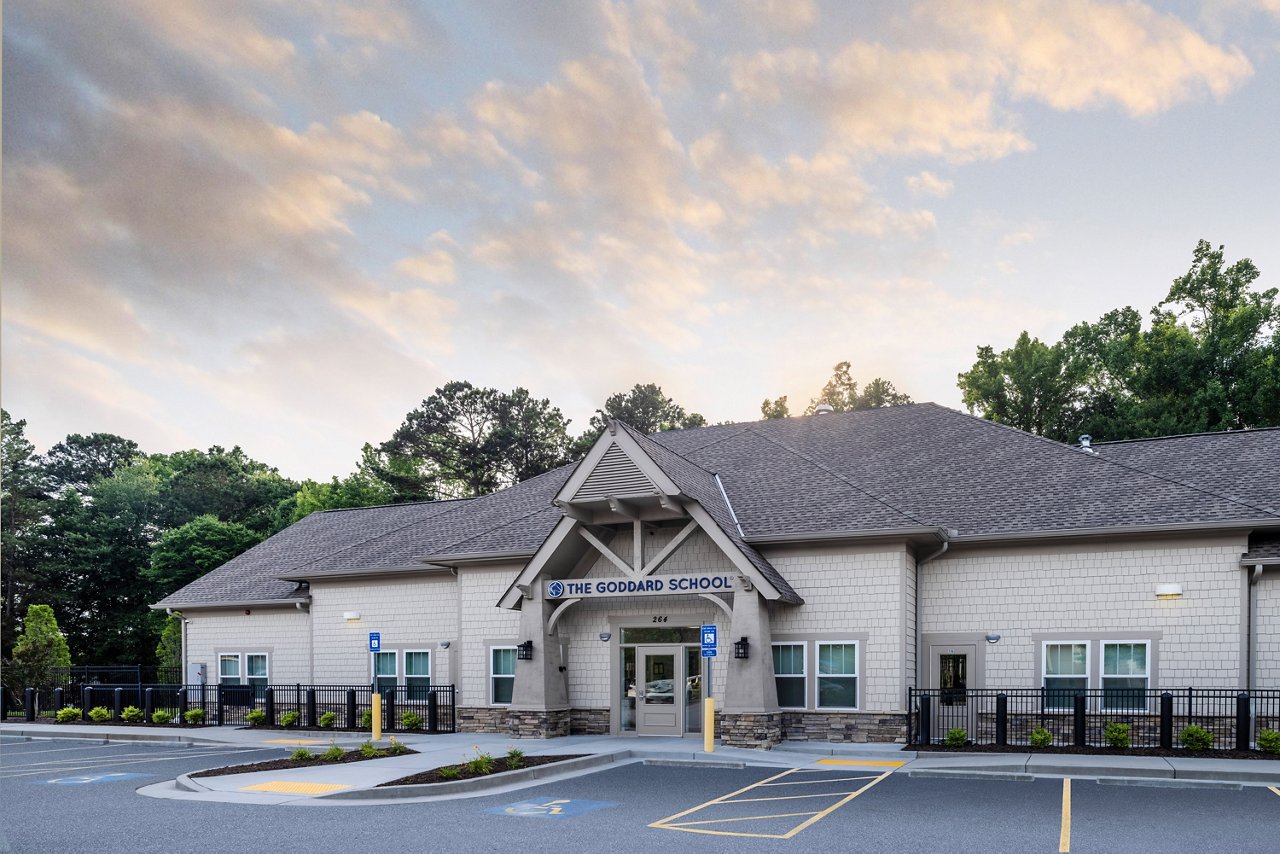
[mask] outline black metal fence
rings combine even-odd
[[[1029,746],[1034,729],[1048,730],[1055,745],[1106,746],[1104,732],[1109,723],[1127,724],[1130,747],[1171,747],[1185,728],[1194,724],[1212,732],[1215,749],[1250,749],[1262,729],[1280,730],[1280,688],[1244,692],[1228,689],[1184,689],[1165,691],[1139,689],[1070,691],[1043,689],[908,689],[908,741],[913,744],[938,743],[954,730],[963,730],[967,739],[978,744]]]
[[[155,711],[164,711],[174,723],[242,726],[251,724],[250,712],[262,711],[261,724],[271,726],[288,724],[300,728],[372,729],[372,687],[368,685],[252,685],[155,683],[46,685],[13,692],[0,692],[0,719],[16,716],[28,721],[56,715],[62,709],[73,708],[81,720],[91,720],[94,708],[106,709],[109,721],[121,721],[129,706],[139,710],[142,722],[153,723]],[[439,733],[456,733],[456,706],[454,685],[398,686],[381,690],[382,730]],[[189,719],[188,712],[200,710],[199,720]]]

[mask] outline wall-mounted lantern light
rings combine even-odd
[[[343,620],[350,622],[359,621],[361,617],[360,613],[355,611],[343,611]]]
[[[601,642],[608,642],[612,636],[610,632],[606,631],[599,633],[599,638]]]
[[[450,648],[451,642],[448,640],[444,640],[439,642],[439,647],[446,650]]]
[[[1182,597],[1183,593],[1183,589],[1181,583],[1162,583],[1156,585],[1155,594],[1156,598],[1161,599],[1174,599]]]
[[[533,644],[532,640],[527,640],[517,646],[517,656],[518,660],[531,661],[533,658]]]
[[[749,642],[748,638],[744,636],[738,641],[734,642],[734,659],[749,659]]]
[[[999,642],[1001,638],[1000,634],[995,632],[991,632],[985,635],[985,639],[988,644],[995,644]]]

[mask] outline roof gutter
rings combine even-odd
[[[1241,520],[1175,523],[1171,524],[1135,525],[1056,530],[1043,530],[1024,532],[1002,532],[968,535],[955,534],[950,539],[957,544],[978,544],[1050,539],[1109,538],[1133,535],[1154,535],[1174,533],[1245,532],[1260,528],[1280,528],[1280,516]]]
[[[291,581],[318,581],[334,579],[367,578],[382,575],[397,575],[427,572],[441,572],[451,570],[449,566],[419,564],[397,566],[356,568],[333,571],[309,571],[299,570],[275,576],[276,579]]]
[[[310,597],[300,598],[292,597],[283,599],[261,599],[223,600],[212,602],[168,602],[152,604],[148,606],[151,610],[175,609],[180,610],[235,607],[240,608],[251,606],[265,607],[270,606],[305,606],[310,604]]]
[[[892,538],[917,538],[932,537],[941,541],[948,538],[946,529],[940,527],[923,526],[907,528],[862,529],[850,529],[830,531],[821,531],[755,536],[744,538],[745,542],[754,546],[846,540],[870,540]]]
[[[532,558],[535,552],[526,550],[516,551],[459,553],[422,556],[421,560],[426,563],[450,567],[467,563],[483,563],[513,561],[525,561]]]

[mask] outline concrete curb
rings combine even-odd
[[[469,779],[439,783],[389,786],[347,790],[316,796],[315,800],[388,800],[410,798],[454,796],[477,793],[577,771],[586,771],[613,764],[618,761],[630,758],[627,750],[618,753],[589,755],[556,763]]]
[[[133,732],[115,729],[101,732],[54,731],[41,727],[36,729],[16,729],[6,728],[0,731],[0,737],[15,737],[30,740],[68,740],[91,741],[101,744],[108,744],[114,742],[148,742],[192,745],[199,744],[222,744],[226,742],[197,736],[148,732]]]

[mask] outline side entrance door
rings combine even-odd
[[[930,646],[931,671],[929,687],[938,688],[940,694],[937,706],[933,713],[934,731],[931,735],[935,738],[943,738],[951,728],[963,728],[972,739],[976,733],[978,704],[969,702],[965,692],[969,688],[976,687],[974,666],[976,657],[976,646],[963,644]]]
[[[637,735],[650,735],[681,736],[684,730],[684,648],[677,646],[642,646],[637,648],[637,663],[639,675],[636,686]]]

